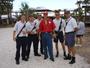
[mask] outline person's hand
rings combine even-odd
[[[30,30],[29,32],[28,30],[27,34],[31,34]]]
[[[53,38],[57,38],[55,37],[57,36],[54,32],[53,37]]]
[[[16,37],[13,37],[13,40],[16,41]]]
[[[31,32],[31,34],[36,34],[33,32]]]
[[[23,34],[26,34],[26,31],[22,31]]]

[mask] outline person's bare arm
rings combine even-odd
[[[78,29],[77,26],[76,28],[74,28],[75,33]]]
[[[13,31],[13,40],[16,41],[16,36],[15,38],[16,32],[17,31]]]

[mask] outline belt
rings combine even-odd
[[[59,33],[64,31],[55,31],[55,33]]]
[[[73,31],[69,32],[66,32],[65,34],[76,33]]]
[[[38,34],[28,34],[28,36],[33,36]]]
[[[41,32],[44,33],[52,33],[50,32]]]
[[[22,38],[26,38],[26,36],[21,36],[23,37],[17,37],[16,39]]]

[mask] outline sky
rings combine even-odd
[[[21,4],[22,2],[26,2],[29,6],[29,7],[34,8],[39,7],[43,7],[47,9],[55,10],[58,9],[73,9],[77,8],[77,5],[75,3],[78,1],[76,0],[14,0],[13,5],[13,11],[19,11],[20,7],[21,9]]]

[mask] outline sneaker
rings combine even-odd
[[[35,56],[42,56],[39,54],[35,54]]]
[[[18,61],[16,61],[16,64],[19,65],[21,63]]]
[[[23,61],[28,61],[28,59],[26,58],[22,58]]]
[[[75,57],[72,57],[72,60],[68,63],[70,64],[74,64],[75,62]]]
[[[49,57],[44,57],[44,61],[45,60]]]
[[[56,55],[56,57],[59,57],[59,52],[57,52]]]
[[[54,58],[50,58],[50,60],[54,62]]]
[[[64,60],[71,60],[71,55],[67,54],[69,55],[65,57]]]

